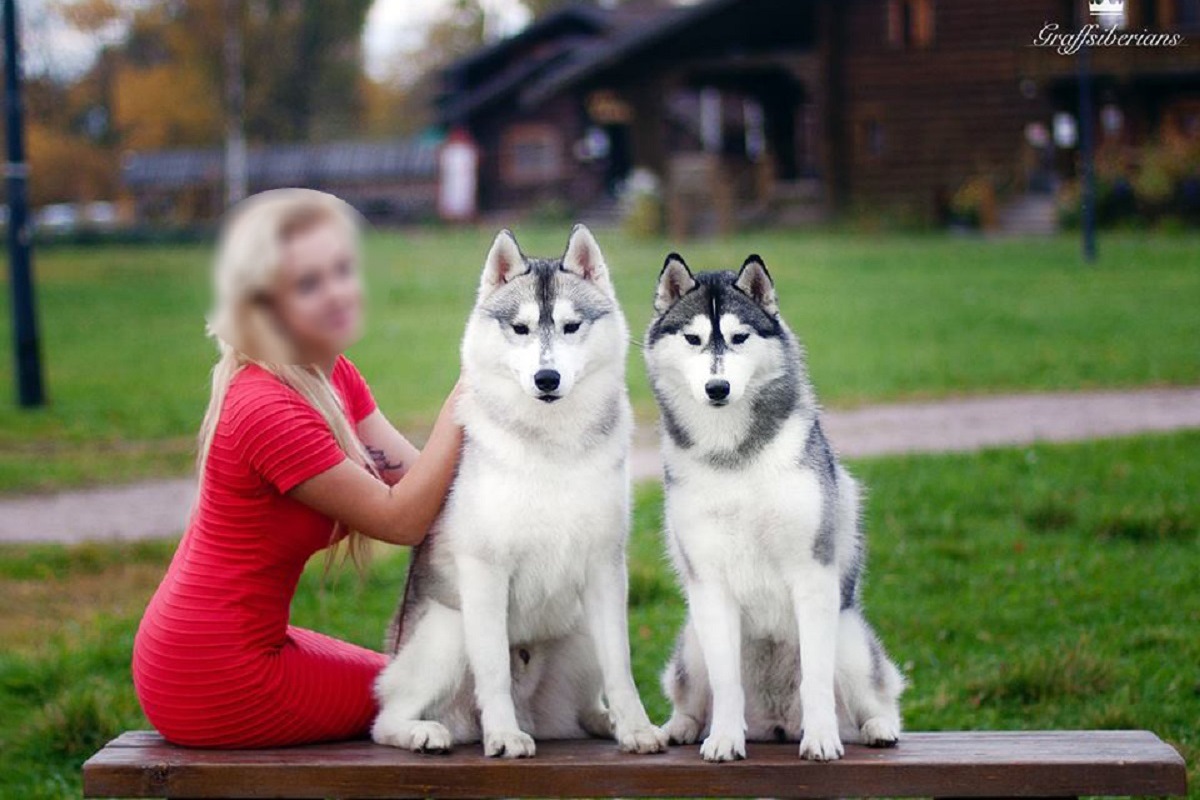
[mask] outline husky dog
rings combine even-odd
[[[437,526],[413,555],[403,599],[388,638],[394,658],[375,684],[381,710],[371,730],[375,742],[423,752],[447,751],[453,743],[481,741],[487,756],[533,757],[536,738],[615,737],[622,751],[648,753],[664,750],[667,737],[649,721],[632,679],[627,624],[626,542],[629,523],[629,454],[632,420],[625,379],[628,333],[601,251],[587,228],[576,226],[561,259],[525,258],[511,232],[501,231],[490,250],[462,345],[464,389],[456,410],[466,432],[457,477]]]
[[[649,375],[662,415],[667,547],[687,593],[689,613],[662,681],[674,710],[664,729],[673,743],[693,743],[706,734],[700,753],[708,762],[745,758],[745,740],[800,740],[800,757],[824,761],[841,757],[843,739],[878,746],[894,745],[900,734],[899,698],[904,681],[860,611],[859,586],[864,556],[857,484],[839,464],[824,435],[801,347],[779,315],[773,281],[759,256],[750,256],[739,272],[692,273],[679,255],[670,255],[661,274],[645,349]]]

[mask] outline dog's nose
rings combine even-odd
[[[706,393],[710,400],[717,401],[721,401],[727,399],[730,393],[730,385],[727,380],[719,379],[712,379],[707,382],[705,388]]]
[[[534,382],[539,391],[546,392],[551,392],[557,389],[560,383],[560,373],[552,369],[543,369],[536,372],[534,378]]]

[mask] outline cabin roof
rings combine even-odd
[[[672,53],[700,53],[733,36],[735,51],[738,46],[792,47],[811,41],[811,14],[815,0],[702,0],[685,4],[663,0],[628,0],[610,8],[570,5],[539,20],[519,34],[450,65],[443,73],[443,92],[437,103],[442,124],[466,122],[489,109],[506,105],[522,108],[536,107],[550,98],[611,71],[628,67],[638,59],[657,56],[660,51]],[[563,27],[572,18],[577,26],[572,30]],[[763,20],[778,20],[773,26]]]
[[[668,33],[675,21],[702,13],[710,6],[727,4],[733,0],[707,0],[688,6],[673,5],[663,0],[627,0],[612,8],[573,3],[540,19],[513,36],[475,52],[449,65],[443,72],[444,93],[439,100],[439,116],[444,125],[460,122],[492,106],[505,102],[529,104],[538,102],[613,59],[619,59],[629,52],[633,44],[658,32]],[[520,56],[521,49],[530,51]]]

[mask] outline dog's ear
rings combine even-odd
[[[479,289],[481,299],[525,270],[525,259],[515,238],[511,231],[504,229],[498,233],[486,258]]]
[[[577,224],[570,235],[563,258],[563,269],[595,284],[612,294],[612,287],[604,257],[591,231],[584,224]]]
[[[659,278],[654,304],[655,311],[660,315],[664,314],[684,295],[696,287],[697,282],[682,257],[676,253],[672,253],[667,256]]]
[[[755,254],[748,257],[744,263],[735,282],[735,286],[752,299],[769,314],[773,316],[778,314],[777,298],[773,281],[762,258]]]

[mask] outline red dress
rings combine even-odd
[[[358,737],[366,733],[377,710],[371,686],[387,660],[383,655],[289,624],[289,607],[302,571],[310,557],[330,544],[334,521],[286,495],[291,488],[341,463],[346,457],[323,418],[294,391],[257,366],[248,366],[234,377],[224,402],[205,469],[201,494],[189,525],[165,577],[148,606],[135,639],[132,668],[136,692],[146,716],[165,738],[180,745],[237,748],[281,746]],[[331,378],[353,423],[373,412],[376,405],[364,380],[349,360],[340,358]]]

